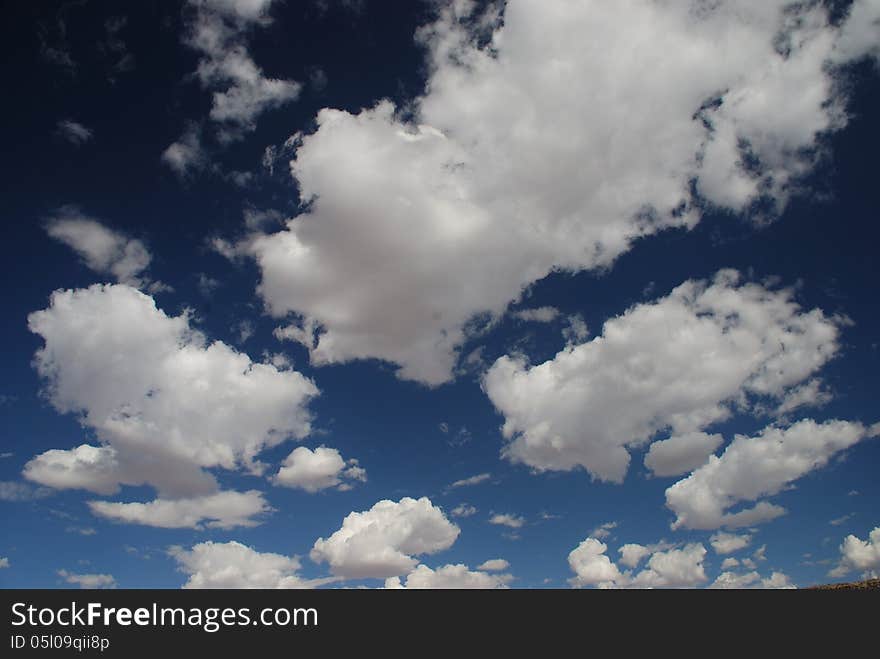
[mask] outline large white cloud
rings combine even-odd
[[[510,574],[490,574],[484,571],[476,570],[471,570],[464,564],[445,565],[435,570],[421,563],[401,581],[400,577],[391,577],[386,580],[385,587],[391,589],[491,589],[506,588],[513,578]]]
[[[343,490],[351,489],[354,482],[366,480],[366,472],[355,459],[344,460],[338,450],[322,446],[313,450],[303,447],[297,447],[283,462],[278,472],[272,479],[276,485],[302,489],[311,493],[334,487]]]
[[[852,534],[846,537],[840,547],[841,559],[839,563],[829,574],[833,577],[841,577],[853,571],[857,570],[867,573],[871,573],[875,576],[880,570],[880,527],[875,527],[869,534],[867,539],[863,540]]]
[[[592,586],[603,588],[675,588],[694,587],[707,582],[703,561],[707,550],[699,543],[688,544],[681,548],[670,548],[662,543],[651,547],[632,544],[624,545],[620,550],[622,557],[620,562],[634,569],[646,555],[651,555],[645,567],[637,572],[630,570],[623,571],[606,555],[607,545],[589,536],[571,552],[568,558],[569,566],[575,574],[569,581],[575,587]]]
[[[459,528],[448,520],[441,509],[434,506],[428,498],[415,499],[407,497],[397,502],[384,499],[365,512],[353,512],[346,516],[341,527],[327,539],[319,538],[315,543],[310,555],[314,562],[327,562],[335,575],[349,578],[386,578],[403,575],[414,569],[418,563],[413,556],[436,553],[450,547],[459,535]]]
[[[712,456],[707,463],[666,490],[666,504],[677,516],[672,528],[715,529],[725,525],[732,528],[750,526],[783,514],[785,509],[760,499],[776,494],[795,480],[816,469],[823,467],[836,454],[852,446],[864,438],[878,434],[878,427],[867,428],[859,423],[835,420],[818,423],[809,418],[785,428],[769,426],[753,437],[737,435],[720,456]],[[758,503],[735,513],[727,512],[739,502]]]
[[[142,241],[130,238],[119,232],[108,228],[96,220],[85,215],[73,207],[63,207],[47,222],[46,229],[49,236],[71,247],[83,260],[87,267],[100,274],[110,274],[119,282],[138,287],[145,283],[142,273],[150,264],[151,255]]]
[[[293,321],[278,335],[305,343],[316,365],[373,357],[397,363],[401,377],[435,385],[451,379],[460,346],[477,314],[499,317],[526,286],[555,270],[581,270],[608,265],[638,238],[672,226],[693,226],[701,214],[695,196],[740,213],[762,198],[769,214],[781,209],[816,159],[820,135],[844,125],[843,92],[834,65],[866,53],[872,43],[850,36],[863,0],[841,28],[831,25],[821,4],[773,0],[738,2],[663,2],[635,0],[549,4],[509,0],[500,19],[465,16],[474,3],[457,2],[417,34],[427,53],[429,75],[424,95],[407,106],[409,121],[387,99],[356,114],[327,108],[318,112],[314,134],[293,136],[297,149],[290,168],[309,209],[277,233],[253,233],[230,251],[254,256],[263,274],[259,290],[271,315]],[[848,50],[836,46],[842,34]]]
[[[213,494],[189,498],[159,499],[146,503],[131,502],[90,501],[88,506],[95,515],[120,522],[138,524],[161,528],[188,528],[201,529],[206,527],[224,529],[254,526],[259,523],[259,517],[271,511],[261,492],[254,490],[244,492],[220,491]]]
[[[826,363],[838,350],[839,321],[817,310],[804,311],[793,301],[791,289],[771,289],[756,283],[742,283],[738,272],[722,269],[711,282],[688,280],[660,300],[639,304],[605,323],[601,335],[583,344],[567,346],[551,360],[531,367],[522,358],[500,357],[485,375],[484,390],[504,417],[503,435],[512,440],[504,449],[505,457],[540,470],[570,470],[581,466],[597,479],[622,482],[630,461],[628,447],[641,445],[657,433],[670,429],[672,435],[687,435],[728,417],[734,404],[741,409],[754,400],[767,396],[779,398]],[[657,454],[670,446],[655,449],[649,460],[668,474],[695,456],[678,450],[678,443],[693,443],[688,439],[672,439],[674,460],[660,460]],[[702,454],[715,439],[698,437]]]
[[[256,459],[261,451],[291,438],[303,438],[310,432],[309,400],[319,392],[313,383],[299,373],[252,360],[222,342],[210,342],[190,324],[188,315],[169,316],[155,306],[154,299],[126,285],[95,285],[87,289],[55,291],[48,308],[29,315],[29,328],[46,342],[35,356],[35,367],[47,383],[46,394],[58,412],[78,414],[81,424],[93,431],[102,445],[50,450],[33,458],[24,468],[24,475],[32,481],[58,488],[84,488],[100,494],[113,494],[122,485],[152,485],[162,497],[144,510],[167,509],[166,499],[201,497],[217,494],[218,484],[207,468],[243,469],[260,474],[265,466]],[[128,512],[117,517],[144,518],[144,513],[132,514],[134,504],[107,504]]]
[[[196,544],[189,551],[178,546],[170,547],[169,553],[177,561],[179,570],[189,576],[183,588],[190,589],[222,588],[227,589],[292,589],[313,587],[317,582],[302,579],[298,573],[301,566],[298,558],[274,553],[260,552],[236,541],[222,543],[209,541]]]

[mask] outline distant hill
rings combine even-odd
[[[880,590],[880,578],[875,579],[871,579],[855,582],[830,584],[814,586],[806,588],[812,590],[836,590],[840,589],[851,590],[867,590],[876,589]]]

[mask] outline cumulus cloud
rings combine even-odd
[[[710,281],[689,280],[658,301],[636,305],[604,324],[602,335],[586,343],[567,346],[552,359],[532,367],[521,358],[503,356],[488,370],[482,386],[497,409],[504,415],[503,435],[510,440],[502,454],[511,461],[524,463],[539,471],[584,468],[596,479],[620,483],[624,479],[630,460],[628,448],[638,446],[669,428],[673,438],[656,449],[651,459],[663,470],[675,471],[677,461],[692,460],[718,438],[690,434],[729,417],[734,404],[739,410],[766,397],[779,398],[825,364],[839,349],[839,319],[826,316],[820,309],[805,311],[793,301],[791,289],[774,290],[755,283],[742,283],[738,272],[723,269]]]
[[[720,555],[724,555],[736,552],[748,546],[752,540],[750,534],[736,534],[724,532],[717,532],[711,536],[710,543],[715,552]]]
[[[301,567],[299,559],[275,553],[259,552],[245,545],[235,541],[224,542],[209,542],[196,543],[189,551],[177,546],[169,547],[169,554],[177,561],[179,570],[188,576],[184,589],[295,589],[314,587],[329,580],[303,580],[298,573]]]
[[[151,256],[143,242],[108,228],[96,220],[85,215],[74,207],[63,207],[46,223],[46,229],[49,236],[63,243],[74,250],[80,257],[88,268],[97,273],[112,275],[118,282],[137,287],[148,284],[150,280],[143,277],[142,273],[150,264]]]
[[[850,38],[858,12],[840,26],[830,24],[823,4],[772,0],[740,4],[651,2],[647,0],[553,5],[510,0],[497,15],[469,16],[476,3],[452,3],[416,35],[427,55],[427,90],[402,113],[387,99],[357,113],[326,108],[317,113],[315,133],[298,136],[291,171],[309,208],[279,231],[250,233],[233,251],[254,257],[263,275],[258,289],[269,312],[289,325],[279,335],[303,343],[316,365],[375,357],[399,365],[398,376],[435,386],[452,378],[460,347],[473,334],[474,318],[499,318],[529,284],[553,272],[607,267],[637,239],[673,227],[693,227],[706,204],[744,213],[763,207],[765,217],[781,211],[822,152],[821,136],[846,125],[844,90],[836,65],[866,51],[865,40]],[[860,43],[848,52],[837,42]]]
[[[797,479],[814,470],[825,466],[832,456],[854,445],[865,437],[876,435],[876,429],[869,429],[859,423],[835,420],[818,423],[809,418],[785,428],[771,425],[752,437],[737,435],[720,456],[711,456],[707,463],[666,490],[666,504],[677,516],[672,528],[714,529],[725,526],[732,528],[751,526],[774,518],[785,513],[783,508],[760,499],[777,493]],[[740,502],[757,502],[754,506],[732,513],[727,511]]]
[[[151,485],[158,490],[161,500],[147,504],[112,504],[97,508],[122,519],[164,519],[172,500],[219,495],[217,482],[207,468],[244,469],[259,475],[265,466],[256,459],[261,451],[292,438],[304,438],[310,431],[309,400],[319,392],[313,383],[298,373],[257,362],[219,341],[211,343],[191,325],[188,315],[168,316],[145,294],[125,285],[95,285],[87,289],[55,291],[48,308],[29,315],[29,328],[46,343],[35,355],[34,365],[46,382],[45,394],[58,412],[77,414],[81,424],[94,432],[101,445],[49,450],[35,457],[23,468],[26,479],[57,488],[84,488],[100,494],[113,494],[122,485]],[[253,510],[257,508],[254,495],[248,495]]]
[[[95,515],[119,522],[138,524],[161,528],[191,528],[195,529],[210,528],[229,529],[235,527],[248,527],[260,524],[256,518],[269,512],[271,509],[260,491],[252,490],[244,492],[223,491],[199,497],[168,499],[157,499],[148,503],[130,502],[88,501],[89,508]]]
[[[218,2],[205,0],[189,0],[188,7],[193,11],[185,39],[186,44],[201,54],[196,74],[203,87],[214,90],[210,118],[224,127],[220,137],[236,138],[243,132],[253,130],[257,119],[265,111],[279,107],[297,98],[301,89],[301,83],[266,76],[247,50],[247,36],[253,28],[270,24],[269,10],[273,0],[223,0]]]
[[[727,557],[722,561],[721,566],[721,570],[727,570],[738,567],[740,565],[740,561],[734,557]]]
[[[353,487],[353,482],[366,481],[366,472],[355,459],[344,461],[338,450],[322,446],[313,450],[303,447],[298,447],[285,459],[272,481],[277,485],[301,489],[311,493],[330,488],[345,490]]]
[[[327,539],[318,538],[310,554],[312,561],[328,563],[333,574],[348,578],[388,578],[409,573],[418,565],[414,556],[435,553],[449,548],[459,535],[460,529],[448,520],[441,509],[434,506],[427,497],[416,499],[406,497],[397,502],[386,500],[379,501],[367,511],[350,513],[343,521],[342,526]]]
[[[489,519],[489,524],[504,526],[515,529],[521,528],[525,523],[525,519],[521,516],[506,513],[502,514],[494,514]]]
[[[509,568],[509,562],[504,559],[491,559],[486,561],[477,567],[477,570],[490,571],[492,572],[505,570]]]
[[[645,466],[649,468],[655,476],[677,476],[691,471],[704,464],[708,459],[723,443],[723,437],[718,434],[709,434],[701,432],[692,432],[675,436],[668,439],[655,442],[651,444],[644,460]]]
[[[75,146],[80,146],[93,139],[93,131],[80,123],[70,119],[67,119],[59,121],[56,125],[56,129],[59,135]]]
[[[841,577],[853,571],[859,570],[865,573],[880,570],[880,527],[875,527],[870,533],[865,541],[850,533],[839,547],[841,558],[839,564],[828,575],[834,577]]]
[[[589,536],[571,552],[568,558],[569,566],[576,575],[569,580],[574,587],[594,586],[601,588],[678,588],[695,587],[707,581],[703,563],[707,551],[700,543],[692,543],[680,548],[670,548],[663,543],[648,548],[634,544],[621,546],[622,563],[635,568],[645,555],[651,554],[645,568],[637,572],[632,570],[622,571],[606,554],[607,544]]]
[[[788,576],[783,573],[776,571],[772,572],[770,577],[762,577],[757,571],[752,571],[745,573],[737,573],[726,571],[720,574],[709,588],[716,589],[753,589],[757,588],[766,589],[791,589],[795,588]]]
[[[467,566],[462,564],[446,565],[435,570],[421,564],[406,576],[403,582],[397,576],[386,579],[385,588],[392,589],[491,589],[505,588],[514,578],[508,574],[489,574],[479,569],[475,571],[469,570]]]
[[[112,575],[106,574],[82,574],[72,573],[64,569],[61,569],[56,572],[66,582],[77,586],[82,589],[111,589],[116,588],[116,580]]]

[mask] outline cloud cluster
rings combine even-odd
[[[481,569],[471,570],[464,564],[445,565],[435,570],[421,563],[402,580],[397,576],[386,579],[385,589],[491,589],[506,588],[513,579],[511,574],[490,574]]]
[[[642,445],[656,434],[669,430],[673,437],[649,451],[647,464],[665,474],[680,473],[704,460],[719,438],[698,433],[703,429],[730,416],[733,406],[742,409],[766,397],[779,399],[821,367],[838,352],[840,319],[826,316],[820,309],[803,310],[793,301],[790,289],[772,289],[756,283],[743,283],[737,271],[723,269],[710,281],[688,280],[659,300],[638,304],[604,324],[602,334],[587,342],[566,347],[551,360],[532,367],[521,358],[503,356],[486,372],[483,387],[496,408],[504,415],[503,435],[511,440],[502,453],[539,471],[584,468],[596,479],[622,483],[630,461],[628,448]]]
[[[60,569],[56,573],[67,583],[75,585],[82,589],[111,589],[116,588],[116,580],[112,575],[106,574],[82,574],[72,573],[64,569]]]
[[[387,578],[407,574],[418,565],[414,556],[436,553],[450,547],[459,535],[460,529],[448,520],[441,509],[434,506],[428,498],[413,499],[406,497],[397,502],[384,499],[365,512],[353,512],[346,516],[341,527],[327,539],[320,538],[315,542],[310,556],[314,562],[327,562],[333,574],[347,578]]]
[[[624,545],[621,550],[623,564],[634,569],[644,557],[649,557],[645,567],[637,572],[633,569],[622,571],[606,554],[607,544],[589,536],[568,555],[569,566],[576,575],[569,580],[574,587],[594,586],[601,588],[675,588],[694,587],[707,582],[703,561],[707,550],[699,543],[688,544],[681,548],[669,548],[662,545],[647,548],[640,545]]]
[[[880,427],[867,428],[859,423],[835,420],[818,423],[809,418],[787,427],[768,426],[753,437],[737,435],[720,456],[711,456],[708,462],[666,490],[666,504],[677,516],[672,528],[715,529],[724,526],[732,528],[752,526],[785,514],[784,508],[760,499],[776,494],[795,480],[827,464],[832,457],[863,439],[880,434]],[[740,502],[758,502],[735,513],[727,512]]]
[[[298,573],[301,566],[299,559],[274,553],[262,553],[236,541],[222,543],[209,541],[196,544],[189,551],[177,546],[169,548],[169,554],[178,562],[178,569],[189,577],[182,588],[189,589],[293,589],[313,587],[314,583],[301,579]]]
[[[214,89],[210,119],[226,126],[230,136],[236,136],[237,132],[253,130],[258,115],[296,99],[302,86],[297,82],[266,77],[251,57],[246,46],[247,33],[254,27],[267,25],[272,21],[268,13],[273,0],[226,0],[218,2],[205,0],[189,0],[187,5],[195,11],[185,42],[202,55],[196,73],[204,88]]]
[[[282,463],[278,472],[273,478],[274,483],[281,486],[301,489],[311,493],[330,488],[336,488],[344,491],[352,488],[355,482],[362,482],[366,480],[366,472],[355,459],[344,460],[338,450],[322,446],[313,450],[303,447],[297,447]]]
[[[357,113],[331,109],[320,110],[313,134],[296,136],[291,170],[308,209],[278,232],[253,232],[228,252],[253,256],[263,275],[258,289],[270,314],[290,322],[278,335],[305,344],[315,365],[378,357],[399,366],[398,376],[435,386],[452,378],[459,348],[486,318],[498,318],[529,284],[557,270],[573,271],[607,266],[637,239],[668,228],[694,226],[706,204],[766,218],[780,211],[822,153],[822,136],[845,125],[845,85],[838,84],[840,65],[876,50],[855,21],[878,14],[874,4],[859,0],[849,19],[832,25],[822,3],[792,3],[788,0],[736,3],[626,1],[553,5],[510,0],[501,12],[472,16],[475,3],[452,3],[416,35],[426,52],[429,73],[425,93],[407,106],[406,118],[387,99]]]
[[[173,520],[212,519],[220,525],[242,522],[243,511],[259,512],[267,508],[259,493],[225,493],[223,501],[210,468],[243,469],[259,474],[265,466],[256,459],[261,451],[292,438],[303,438],[310,432],[309,400],[319,392],[313,383],[297,372],[257,362],[219,341],[211,343],[191,325],[188,315],[169,316],[159,309],[152,298],[126,285],[96,285],[81,290],[59,290],[52,294],[48,308],[29,315],[29,329],[43,339],[45,345],[36,352],[34,364],[46,383],[45,393],[56,411],[77,414],[82,425],[94,432],[101,445],[49,450],[35,457],[25,466],[24,475],[30,480],[56,488],[83,488],[101,494],[113,494],[122,485],[151,485],[157,489],[161,500],[150,504],[95,504],[94,511],[116,518],[173,527]],[[225,504],[236,502],[224,513]]]

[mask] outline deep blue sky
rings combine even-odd
[[[247,37],[249,54],[267,76],[304,82],[298,99],[262,113],[241,140],[225,146],[208,135],[202,144],[213,168],[178,177],[159,157],[195,121],[210,127],[211,95],[192,77],[201,56],[182,41],[188,16],[178,2],[120,4],[93,0],[81,3],[16,3],[3,20],[3,134],[4,305],[0,481],[21,484],[30,494],[0,503],[3,519],[0,584],[5,587],[68,587],[58,570],[81,574],[111,574],[119,587],[179,587],[186,579],[166,548],[235,540],[255,550],[302,557],[301,575],[316,579],[329,571],[306,558],[316,538],[332,535],[351,511],[366,511],[380,500],[427,496],[447,513],[465,501],[479,512],[454,521],[462,530],[453,547],[418,560],[432,567],[461,562],[474,569],[487,558],[505,558],[516,587],[565,587],[572,574],[567,555],[604,522],[617,522],[606,541],[613,561],[622,543],[702,543],[708,550],[704,563],[709,584],[720,572],[721,557],[709,547],[710,530],[669,529],[675,515],[664,506],[664,491],[679,478],[652,477],[641,461],[648,445],[635,449],[623,485],[597,481],[583,470],[538,472],[501,458],[503,417],[481,387],[482,370],[471,370],[436,388],[398,378],[393,365],[373,359],[316,367],[303,346],[272,337],[279,320],[266,315],[256,289],[261,273],[253,259],[227,260],[207,246],[209,238],[241,236],[243,209],[275,209],[288,218],[300,212],[298,192],[282,156],[271,173],[260,164],[264,151],[297,131],[314,132],[316,112],[327,106],[355,113],[385,97],[403,105],[422,94],[428,70],[413,32],[433,18],[427,3],[273,3],[270,22]],[[83,288],[112,278],[89,270],[69,247],[47,236],[46,221],[70,204],[119,233],[142,240],[152,255],[150,275],[174,288],[153,296],[168,316],[191,308],[197,328],[259,360],[264,351],[283,352],[322,392],[309,406],[319,431],[303,445],[333,447],[365,468],[369,479],[346,492],[285,489],[239,471],[214,470],[224,489],[261,489],[275,511],[252,529],[166,529],[119,523],[93,515],[85,503],[97,495],[78,489],[38,492],[21,476],[25,463],[44,451],[100,443],[92,430],[52,408],[32,360],[44,339],[28,330],[27,314],[46,308],[53,290]],[[634,305],[660,299],[685,280],[710,278],[721,268],[735,268],[757,283],[775,275],[801,306],[851,318],[841,330],[839,355],[818,372],[834,399],[819,408],[799,411],[794,417],[876,423],[880,375],[876,161],[880,148],[880,77],[874,60],[864,59],[845,68],[847,125],[819,138],[828,155],[812,170],[780,216],[764,224],[705,203],[695,229],[674,228],[638,240],[607,269],[554,273],[534,283],[514,308],[556,307],[562,316],[555,323],[523,323],[508,315],[461,351],[482,346],[485,368],[516,349],[535,365],[551,358],[565,346],[563,317],[580,314],[595,337],[604,323]],[[757,565],[762,577],[779,570],[798,586],[828,581],[827,572],[841,560],[839,545],[849,533],[863,539],[880,523],[879,442],[867,438],[767,499],[788,509],[787,515],[756,527],[749,547],[732,556],[745,557],[766,544],[766,561]],[[119,53],[108,52],[105,20],[123,14],[127,21],[118,34],[134,61],[129,71],[113,72]],[[706,432],[754,435],[774,420],[765,417],[738,413]],[[77,146],[58,133],[58,122],[69,118],[91,129],[93,137]],[[124,487],[116,500],[148,501],[156,497],[152,487]],[[297,444],[290,440],[259,455],[275,468]],[[495,512],[522,516],[526,523],[517,530],[487,523]],[[449,490],[451,482],[485,472],[492,477],[481,484]],[[234,326],[243,319],[254,323],[254,334],[242,343]],[[46,47],[64,50],[75,65],[67,67],[47,56]],[[235,170],[254,174],[244,189],[222,174]],[[200,274],[219,282],[209,296],[198,289]],[[382,580],[353,580],[346,584],[380,585]],[[327,83],[310,83],[320,69]]]

